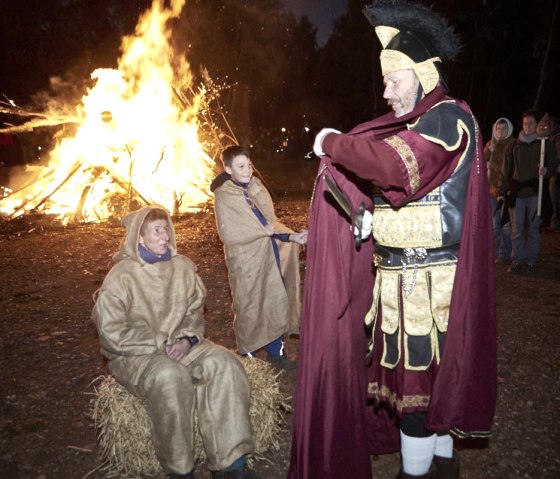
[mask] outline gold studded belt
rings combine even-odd
[[[419,265],[426,265],[438,262],[447,261],[457,261],[459,253],[459,243],[438,248],[427,249],[422,247],[416,248],[393,248],[384,246],[376,245],[374,256],[374,263],[376,267],[387,268],[402,267],[402,283],[403,293],[407,296],[411,294],[414,288],[416,281],[416,274]]]

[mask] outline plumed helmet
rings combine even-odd
[[[375,28],[376,33],[383,47],[380,57],[382,73],[383,75],[400,70],[413,69],[418,77],[423,90],[425,94],[430,93],[440,82],[447,88],[441,65],[442,60],[454,60],[460,49],[459,41],[457,36],[444,18],[426,6],[404,0],[377,0],[364,8],[364,13],[369,21]]]

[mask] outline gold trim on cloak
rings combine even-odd
[[[401,399],[398,399],[394,393],[385,386],[380,387],[378,383],[374,382],[370,382],[368,385],[368,394],[376,398],[380,402],[384,400],[388,401],[394,409],[401,413],[404,408],[413,407],[423,407],[427,408],[429,406],[430,396],[424,395],[413,395],[405,396]]]
[[[384,141],[395,150],[400,157],[406,169],[408,174],[410,187],[412,196],[418,190],[421,184],[421,180],[419,170],[418,161],[411,148],[403,139],[396,135],[386,138]]]

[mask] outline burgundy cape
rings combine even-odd
[[[387,416],[366,406],[365,394],[367,370],[364,364],[367,337],[362,322],[371,302],[373,282],[372,260],[373,246],[371,242],[363,243],[360,251],[355,250],[350,223],[333,204],[322,177],[325,173],[332,177],[356,209],[361,201],[371,205],[371,189],[342,167],[333,165],[327,157],[321,163],[310,211],[307,261],[300,335],[300,356],[295,403],[291,460],[288,479],[304,479],[346,477],[357,479],[372,477],[368,454],[394,452],[399,448],[398,429]],[[473,160],[468,190],[460,253],[451,305],[449,328],[442,360],[433,389],[428,415],[428,427],[434,430],[456,429],[467,434],[485,433],[490,430],[496,402],[496,331],[491,216],[487,179],[482,161],[482,141],[478,137],[478,154]],[[419,103],[411,113],[397,119],[392,112],[355,128],[348,134],[380,140],[401,131],[429,108],[447,97],[439,87]]]
[[[373,245],[371,241],[362,244],[360,251],[356,250],[350,222],[335,205],[322,176],[327,175],[336,181],[356,210],[361,202],[370,207],[372,185],[354,177],[350,179],[324,158],[321,164],[316,182],[309,218],[309,234],[306,258],[306,272],[301,323],[297,386],[295,401],[291,461],[288,477],[293,479],[334,478],[371,479],[369,435],[374,428],[373,408],[367,406],[367,376],[366,359],[368,338],[363,320],[370,306],[374,276],[372,262]],[[398,449],[398,431],[391,422],[387,421],[388,428],[379,428],[375,448],[380,452],[392,452]],[[361,191],[358,185],[363,186],[367,194]]]

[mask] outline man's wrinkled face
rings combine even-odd
[[[400,117],[412,111],[416,104],[417,96],[419,85],[419,81],[413,70],[401,70],[389,73],[384,76],[384,82],[385,88],[383,96],[394,111],[396,117]]]
[[[162,255],[166,253],[169,247],[170,235],[169,237],[170,229],[168,222],[162,218],[154,221],[149,222],[143,226],[140,238],[140,243],[150,251],[158,255]]]
[[[233,160],[231,166],[226,166],[225,169],[227,173],[231,175],[232,179],[239,183],[249,183],[252,177],[253,173],[253,168],[252,164],[250,160],[247,156],[243,155],[237,155]]]
[[[533,117],[528,115],[523,118],[522,123],[522,127],[523,131],[526,135],[530,135],[536,132],[537,123],[536,118]]]

